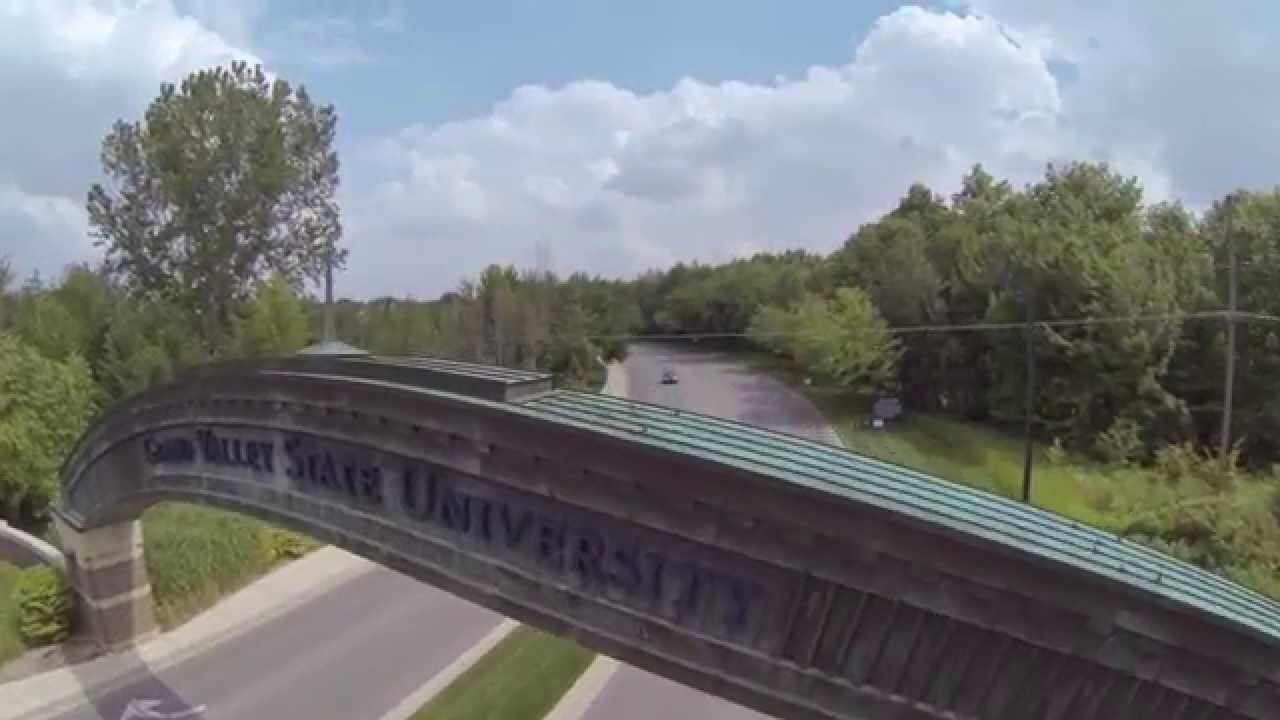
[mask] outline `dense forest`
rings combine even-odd
[[[975,167],[949,200],[916,184],[886,216],[862,226],[829,256],[803,251],[759,255],[717,266],[681,264],[624,281],[493,266],[438,299],[341,300],[334,310],[339,338],[377,353],[432,355],[553,371],[568,386],[591,387],[602,379],[603,362],[624,356],[627,335],[733,334],[786,358],[820,381],[867,393],[895,392],[910,412],[946,413],[1000,425],[1022,419],[1028,341],[1040,368],[1033,417],[1041,439],[1105,460],[1149,460],[1163,447],[1184,442],[1211,451],[1219,441],[1226,356],[1228,242],[1238,256],[1239,317],[1232,440],[1245,464],[1256,468],[1280,461],[1280,336],[1280,255],[1280,192],[1236,193],[1197,216],[1176,204],[1145,205],[1139,183],[1094,163],[1049,169],[1041,181],[1019,190]],[[300,277],[245,278],[249,290],[220,323],[199,323],[197,309],[134,290],[106,265],[71,267],[53,283],[34,276],[19,283],[5,265],[0,277],[0,493],[6,500],[5,517],[20,518],[44,510],[62,454],[95,412],[196,362],[293,352],[319,337],[321,306],[301,293]]]
[[[1145,204],[1139,183],[1096,163],[1049,168],[1042,180],[1019,190],[976,167],[963,179],[960,190],[947,200],[920,185],[912,186],[890,213],[861,227],[827,258],[801,252],[759,256],[716,267],[682,266],[645,275],[632,284],[648,333],[743,333],[828,380],[867,390],[899,392],[910,411],[952,413],[974,420],[1003,423],[1023,418],[1028,340],[1039,371],[1033,414],[1039,436],[1068,448],[1114,459],[1141,459],[1174,442],[1215,448],[1220,436],[1224,393],[1230,244],[1234,246],[1238,271],[1238,307],[1232,443],[1251,466],[1280,462],[1280,284],[1280,192],[1240,192],[1219,201],[1198,217],[1177,203]],[[1021,324],[1034,320],[1029,337]]]
[[[80,265],[68,268],[56,282],[44,283],[37,275],[16,286],[7,265],[0,264],[0,497],[5,500],[0,516],[25,523],[42,514],[54,491],[57,469],[76,437],[95,413],[149,385],[174,379],[185,366],[217,360],[293,353],[321,337],[323,306],[278,275],[265,282],[235,308],[224,326],[201,327],[189,313],[173,303],[137,297],[103,268]],[[335,325],[341,339],[382,354],[423,354],[549,370],[568,387],[592,387],[603,381],[604,362],[622,355],[623,342],[592,341],[593,337],[626,333],[639,326],[639,312],[627,305],[625,284],[575,275],[565,279],[493,267],[441,299],[430,302],[384,298],[361,302],[345,300],[335,304]]]

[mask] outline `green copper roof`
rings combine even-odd
[[[574,424],[600,432],[626,436],[640,443],[707,458],[879,507],[1107,577],[1221,619],[1251,628],[1272,642],[1280,643],[1280,604],[1218,576],[1138,544],[1027,505],[818,442],[680,410],[605,396],[558,390],[518,406],[549,419]]]
[[[522,402],[492,398],[424,384],[407,377],[352,377],[350,371],[361,365],[347,360],[335,375],[321,372],[315,367],[291,371],[341,381],[394,385],[417,392],[452,395],[514,413],[551,421],[729,465],[909,517],[1122,583],[1142,592],[1253,632],[1269,643],[1280,646],[1280,603],[1197,567],[1154,550],[1034,507],[823,443],[700,414],[602,395],[556,390],[531,395]]]

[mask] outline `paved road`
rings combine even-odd
[[[58,720],[141,720],[149,716],[126,710],[131,700],[160,700],[153,709],[164,714],[206,705],[204,713],[178,716],[214,720],[376,720],[485,636],[502,620],[498,615],[386,569],[371,565],[370,569],[342,583],[328,593],[291,610],[253,631],[112,693],[96,698],[93,705],[62,716]]]
[[[819,412],[805,398],[775,379],[751,371],[720,354],[659,345],[632,345],[626,363],[630,398],[713,415],[829,442],[835,439]],[[767,717],[738,705],[689,688],[629,666],[621,665],[588,707],[583,717],[587,720],[651,720],[658,718],[701,720],[758,720]],[[675,386],[660,384],[662,372],[667,369],[676,371],[679,381]]]

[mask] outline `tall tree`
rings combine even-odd
[[[1141,188],[1135,180],[1115,173],[1104,164],[1077,163],[1061,168],[1049,167],[1044,179],[1013,200],[1002,231],[1010,245],[1005,279],[995,291],[987,319],[999,322],[1019,322],[1031,313],[1034,319],[1107,319],[1103,323],[1037,328],[1035,352],[1042,371],[1036,403],[1039,424],[1052,436],[1078,448],[1091,448],[1098,436],[1119,422],[1176,429],[1186,425],[1186,410],[1163,384],[1180,332],[1180,323],[1168,317],[1182,311],[1183,266],[1146,230]],[[1022,417],[1026,344],[1020,332],[992,332],[995,385],[992,394],[993,411],[1011,420]]]
[[[1205,215],[1203,232],[1213,263],[1211,305],[1216,309],[1225,308],[1230,275],[1228,244],[1234,244],[1237,264],[1238,303],[1241,310],[1275,316],[1280,314],[1280,191],[1235,193],[1235,202],[1218,201]],[[1280,460],[1280,372],[1280,322],[1268,320],[1239,321],[1237,332],[1232,443],[1241,442],[1244,457],[1253,464]],[[1225,345],[1223,323],[1214,323],[1212,330],[1215,342],[1207,363],[1214,363],[1213,375],[1205,379],[1212,410],[1200,416],[1201,434],[1211,434],[1216,441],[1222,408],[1222,361]]]
[[[118,121],[103,142],[101,158],[108,185],[94,184],[88,193],[87,210],[96,242],[105,248],[107,269],[125,278],[131,291],[177,304],[195,317],[205,337],[217,344],[229,327],[237,309],[272,272],[295,285],[321,276],[326,254],[333,250],[338,266],[345,256],[336,247],[342,231],[335,197],[339,165],[333,142],[337,118],[333,106],[316,106],[304,88],[293,89],[285,80],[269,80],[261,68],[236,63],[191,74],[178,86],[165,83],[140,122]]]

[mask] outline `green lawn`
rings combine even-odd
[[[158,621],[164,629],[169,629],[216,603],[218,599],[246,585],[279,563],[314,546],[310,541],[252,518],[229,512],[194,505],[163,503],[146,511],[142,517],[146,558]]]
[[[808,393],[833,424],[846,447],[857,452],[1011,498],[1021,498],[1024,462],[1023,438],[990,427],[943,416],[910,415],[886,429],[876,430],[862,425],[868,414],[865,404],[831,391],[817,390]],[[1079,462],[1050,462],[1044,445],[1036,445],[1033,456],[1032,502],[1038,506],[1097,526],[1116,529],[1118,520],[1106,512],[1110,498],[1121,486],[1147,483],[1146,472]]]
[[[527,626],[520,626],[460,677],[414,715],[412,720],[540,720],[550,711],[593,660],[595,654],[569,640],[550,635]]]
[[[870,410],[869,401],[832,388],[804,387],[798,374],[786,363],[763,353],[744,353],[744,357],[753,368],[767,372],[803,389],[836,429],[844,445],[853,451],[1011,498],[1021,498],[1024,460],[1024,439],[993,427],[939,415],[909,414],[887,428],[878,430],[864,426]],[[1118,485],[1146,484],[1146,472],[1075,462],[1050,462],[1044,444],[1034,448],[1032,500],[1035,505],[1097,526],[1116,529],[1118,520],[1105,511]]]
[[[18,633],[17,608],[13,600],[13,589],[19,571],[17,567],[9,563],[0,561],[0,665],[16,657],[25,651],[25,647]]]
[[[1211,570],[1278,600],[1280,595],[1280,469],[1271,476],[1222,473],[1215,459],[1175,453],[1167,466],[1106,465],[1050,452],[1043,444],[1034,447],[1031,503],[1051,512],[1143,542]],[[1010,498],[1021,498],[1024,458],[1023,438],[996,428],[942,415],[909,414],[886,429],[876,430],[863,425],[869,414],[869,401],[832,388],[806,387],[792,366],[759,352],[741,355],[752,368],[770,373],[802,389],[822,411],[850,450]]]

